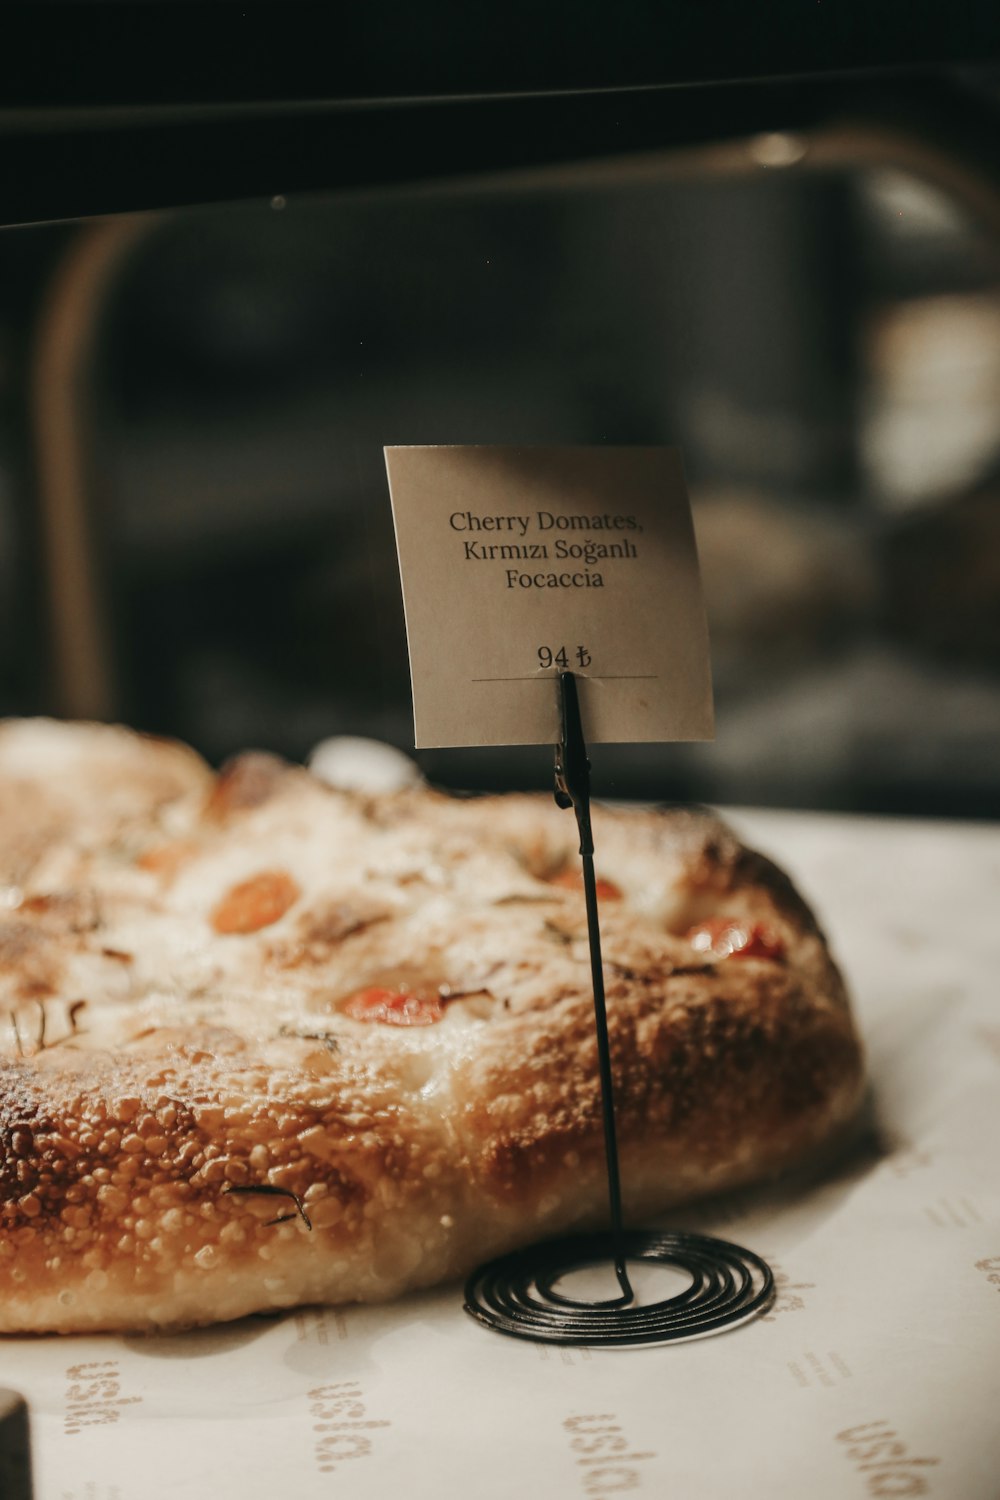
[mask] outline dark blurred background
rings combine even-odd
[[[681,448],[689,478],[712,636],[718,737],[712,746],[600,747],[593,760],[603,794],[935,815],[1000,816],[1000,193],[967,179],[960,152],[904,151],[894,139],[769,132],[711,150],[442,186],[289,197],[0,233],[0,711],[91,713],[188,740],[214,761],[253,744],[299,759],[323,736],[357,733],[412,747],[408,672],[382,445],[396,443],[667,443]],[[448,786],[544,785],[550,757],[544,750],[423,752],[425,773]]]

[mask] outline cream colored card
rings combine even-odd
[[[713,721],[708,639],[691,518],[679,457],[675,450],[651,447],[417,447],[387,447],[386,460],[397,537],[413,687],[415,742],[418,747],[553,743],[558,737],[556,676],[565,667],[578,675],[585,736],[590,742],[677,741],[712,738]]]

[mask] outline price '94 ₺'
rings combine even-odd
[[[579,645],[573,648],[562,646],[555,650],[547,646],[540,646],[537,650],[538,663],[543,670],[555,666],[567,671],[572,663],[581,668],[589,666],[592,660],[591,652],[583,645]]]

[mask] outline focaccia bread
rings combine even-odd
[[[307,772],[260,753],[241,756],[215,776],[190,750],[109,727],[17,720],[0,728],[0,1332],[176,1328],[313,1302],[381,1300],[467,1272],[485,1259],[542,1237],[605,1223],[607,1200],[592,997],[575,821],[545,797],[457,799],[419,788],[377,798],[333,791]],[[596,809],[594,827],[625,1210],[633,1224],[680,1201],[756,1180],[801,1159],[851,1118],[861,1092],[861,1054],[840,977],[811,914],[783,875],[707,814]]]

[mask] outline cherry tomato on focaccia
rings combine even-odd
[[[714,959],[721,959],[729,957],[780,960],[786,955],[784,941],[765,924],[730,918],[715,918],[696,925],[687,934],[687,939],[696,951]]]
[[[440,996],[432,991],[395,990],[378,986],[373,986],[361,990],[350,996],[342,1008],[343,1013],[356,1020],[402,1026],[426,1026],[439,1021],[444,1013]]]
[[[218,934],[245,934],[255,932],[278,921],[298,899],[301,893],[297,884],[285,871],[262,872],[232,887],[215,907],[211,916],[211,924]]]
[[[583,891],[584,887],[582,871],[572,869],[568,869],[555,876],[550,880],[550,884],[574,891]],[[595,882],[596,894],[599,900],[623,900],[623,894],[620,888],[609,880],[598,877]]]

